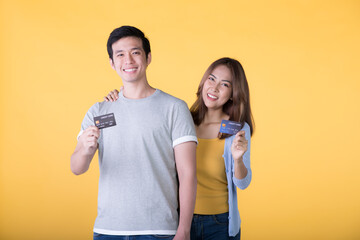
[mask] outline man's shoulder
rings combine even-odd
[[[183,100],[172,95],[161,90],[157,89],[159,92],[159,97],[162,99],[160,100],[165,102],[163,103],[178,104],[187,104]]]
[[[105,111],[115,104],[115,102],[108,102],[104,100],[105,101],[99,102],[95,102],[88,110],[88,112],[95,114],[99,114],[104,111]]]

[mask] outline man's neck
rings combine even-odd
[[[149,85],[147,81],[143,82],[124,82],[123,95],[125,98],[134,99],[138,99],[145,98],[150,96],[154,93],[156,89],[153,88]]]

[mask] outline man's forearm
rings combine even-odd
[[[197,180],[196,177],[196,142],[187,142],[178,145],[174,148],[176,165],[179,179],[179,194],[180,216],[178,229],[174,240],[182,239],[190,239],[190,230],[193,213],[195,205]]]
[[[95,148],[93,151],[89,152],[86,153],[84,149],[78,144],[74,152],[71,157],[71,170],[75,175],[79,175],[85,173],[88,169],[92,159],[97,149]]]
[[[196,173],[190,172],[188,172],[184,177],[183,175],[181,181],[179,178],[179,185],[180,183],[179,190],[180,212],[180,216],[178,230],[180,232],[184,232],[185,234],[189,234],[192,219],[195,205],[196,195],[196,185],[197,187]]]

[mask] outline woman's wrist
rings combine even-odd
[[[242,157],[235,159],[234,157],[234,162],[235,164],[239,164],[243,163],[243,157],[241,156]]]

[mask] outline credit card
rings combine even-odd
[[[114,114],[115,113],[110,113],[108,114],[103,115],[95,117],[94,118],[94,122],[96,127],[100,129],[115,126],[116,124]]]
[[[223,133],[234,135],[241,130],[242,126],[241,127],[241,123],[233,121],[226,120],[222,120],[220,128],[220,132]]]

